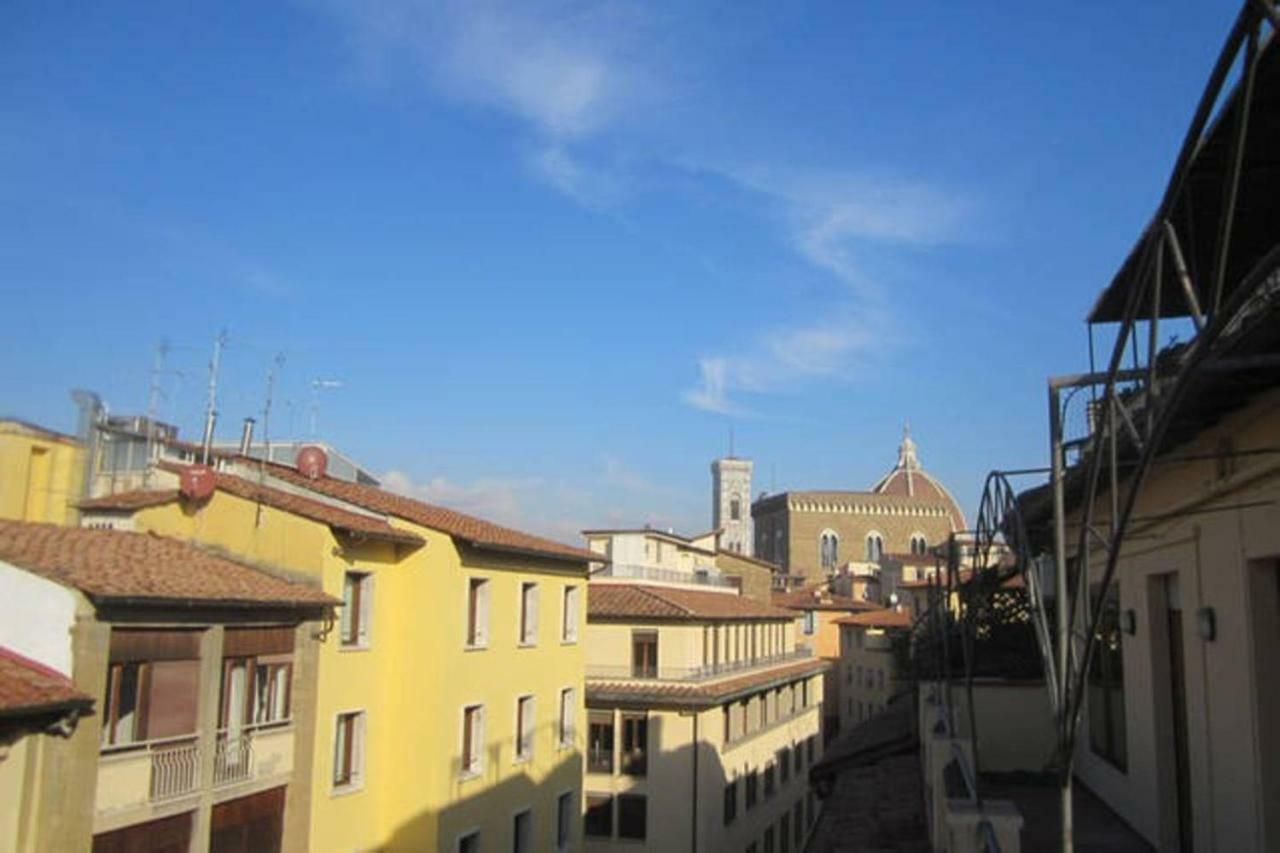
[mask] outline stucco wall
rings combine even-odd
[[[0,644],[70,677],[72,673],[72,641],[71,630],[75,620],[77,594],[68,588],[0,561],[0,601],[7,602],[0,623]]]

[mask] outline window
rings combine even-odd
[[[804,764],[803,759],[803,753],[800,744],[795,744],[792,749],[794,757],[794,770],[797,776],[802,772]]]
[[[149,666],[145,663],[132,662],[111,665],[107,685],[107,696],[104,702],[103,745],[126,744],[145,739],[145,726],[138,712],[144,681],[144,674]]]
[[[926,555],[928,547],[926,538],[922,533],[916,532],[911,536],[910,543],[910,554],[921,556]]]
[[[736,819],[737,809],[737,781],[735,780],[726,785],[724,790],[723,821],[726,826],[730,824]]]
[[[563,593],[561,633],[562,642],[569,643],[577,642],[578,636],[579,610],[579,602],[580,588],[576,586],[566,586]]]
[[[739,521],[741,518],[741,500],[739,496],[735,494],[732,497],[730,501],[730,521]]]
[[[642,840],[646,839],[647,815],[647,798],[642,795],[623,794],[618,797],[618,835],[620,839]]]
[[[516,741],[516,760],[527,760],[532,756],[533,750],[534,720],[534,696],[527,695],[519,698],[517,702]]]
[[[775,834],[773,826],[766,828],[763,837],[762,847],[763,853],[775,853]]]
[[[372,575],[364,572],[346,572],[344,577],[343,596],[343,603],[340,620],[340,644],[345,647],[364,647],[368,645],[371,616],[372,594]]]
[[[341,713],[337,716],[334,746],[334,759],[333,784],[334,788],[347,788],[359,786],[363,779],[363,772],[365,713],[361,711]]]
[[[520,644],[525,645],[533,645],[537,643],[538,623],[538,584],[530,582],[521,583],[520,596],[519,630]]]
[[[884,669],[877,669],[877,684],[878,688],[883,689],[884,685]]]
[[[764,796],[767,798],[773,795],[775,791],[776,769],[774,764],[770,763],[765,767],[764,774]]]
[[[745,806],[748,810],[752,808],[756,805],[758,798],[758,793],[759,775],[757,770],[753,770],[746,776],[745,799]]]
[[[457,847],[458,853],[479,853],[480,849],[480,832],[476,830],[459,837]]]
[[[815,744],[816,736],[810,736],[806,741],[806,754],[807,762],[811,767],[814,762],[815,758]]]
[[[484,721],[483,706],[478,704],[465,707],[463,713],[463,722],[461,764],[460,770],[462,775],[472,775],[480,773],[482,769],[484,734]]]
[[[244,725],[280,722],[288,718],[289,710],[291,662],[287,656],[240,657],[224,659],[219,716],[219,728],[237,732]]]
[[[1090,746],[1093,752],[1123,771],[1127,764],[1122,635],[1119,619],[1119,594],[1118,583],[1108,589],[1097,631],[1096,648],[1090,665],[1088,694]],[[1096,589],[1092,597],[1096,603]]]
[[[810,635],[814,634],[816,629],[815,622],[815,612],[812,610],[805,610],[803,617],[803,633],[806,635]]]
[[[806,800],[807,805],[806,808],[807,822],[811,827],[816,819],[816,802],[813,792],[808,792]]]
[[[780,853],[790,853],[790,817],[788,812],[784,812],[779,821],[778,833]]]
[[[820,565],[824,570],[833,571],[837,568],[839,560],[839,537],[834,531],[826,530],[820,536]]]
[[[470,647],[485,647],[488,642],[488,615],[490,582],[482,578],[470,578],[468,586],[466,644]]]
[[[573,792],[566,792],[559,795],[557,800],[556,847],[557,851],[567,851],[571,841],[571,823],[574,810]]]
[[[606,838],[612,838],[613,814],[613,796],[588,794],[584,822],[584,832],[587,837]]]
[[[632,676],[638,678],[658,678],[658,635],[656,631],[634,631],[632,637]]]
[[[532,813],[528,809],[515,815],[513,821],[513,843],[512,847],[513,853],[529,853],[532,849]]]
[[[798,799],[794,806],[792,821],[794,828],[794,839],[797,850],[800,850],[804,835],[803,812],[803,801]]]
[[[644,776],[647,771],[647,717],[644,712],[638,713],[623,713],[622,718],[622,727],[623,731],[621,769],[623,773],[635,776]]]
[[[576,694],[573,688],[561,689],[560,696],[558,738],[561,747],[572,747],[575,739],[575,714]]]
[[[881,561],[883,554],[883,539],[881,535],[873,532],[867,535],[866,540],[866,561],[877,563]]]
[[[791,764],[791,756],[788,748],[785,747],[777,751],[777,758],[780,777],[780,784],[785,784],[789,781]]]
[[[588,772],[609,773],[613,771],[614,719],[613,711],[591,711],[588,716],[589,724],[587,767]]]

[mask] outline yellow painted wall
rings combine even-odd
[[[0,746],[0,810],[0,853],[23,853],[36,850],[33,823],[36,808],[35,798],[39,796],[40,786],[34,783],[34,777],[38,773],[40,741],[40,735],[25,735],[9,746]]]
[[[83,472],[84,453],[81,447],[70,438],[55,436],[13,421],[0,421],[0,518],[71,525],[75,519],[75,510],[70,504],[79,499]]]
[[[420,534],[428,544],[414,549],[383,542],[339,540],[325,525],[267,507],[236,497],[219,491],[199,510],[173,503],[135,513],[135,526],[218,545],[236,554],[310,575],[330,594],[341,598],[345,571],[369,572],[373,577],[371,632],[367,648],[342,648],[335,632],[321,645],[317,692],[317,735],[313,748],[311,844],[316,850],[452,850],[459,833],[479,828],[484,849],[509,849],[515,812],[532,808],[535,849],[549,848],[558,793],[573,791],[575,838],[581,833],[579,812],[586,719],[583,703],[583,646],[586,606],[585,569],[574,565],[461,548],[446,534],[393,519],[393,524]],[[332,781],[336,715],[351,711],[365,712],[365,754],[363,784],[335,792]],[[459,778],[462,709],[473,702],[485,705],[486,763],[479,777]],[[465,649],[465,621],[468,578],[490,579],[489,641],[486,649]],[[527,693],[535,696],[536,734],[532,761],[514,763],[516,698]],[[537,645],[522,647],[516,642],[520,582],[539,583],[539,629]],[[571,747],[558,747],[559,690],[574,688],[576,734]],[[579,586],[577,643],[561,642],[562,591],[566,585]]]

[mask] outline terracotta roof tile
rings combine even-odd
[[[638,701],[700,704],[718,704],[739,695],[763,688],[767,686],[822,672],[830,668],[830,664],[819,658],[771,667],[739,676],[709,683],[643,680],[619,681],[586,679],[586,701]]]
[[[778,591],[772,592],[772,602],[775,606],[788,608],[794,610],[836,610],[849,612],[879,609],[881,605],[847,596],[833,594],[824,590],[819,598],[814,596],[815,589],[802,589],[785,592]]]
[[[596,582],[588,585],[588,619],[633,618],[687,620],[792,620],[796,615],[790,611],[734,594],[638,584],[621,584]]]
[[[453,510],[433,505],[375,487],[336,479],[328,476],[312,479],[287,466],[269,463],[267,469],[272,475],[286,482],[369,509],[398,517],[445,533],[482,548],[584,562],[599,562],[602,556],[590,551],[505,527]]]
[[[79,589],[94,600],[136,599],[169,602],[227,603],[289,607],[313,607],[341,603],[314,587],[281,579],[263,571],[171,538],[150,534],[105,529],[73,528],[24,522],[0,521],[0,559],[60,584]]]
[[[27,658],[8,648],[0,646],[0,716],[7,717],[31,714],[39,714],[78,707],[86,708],[93,703],[88,696],[76,690],[69,678],[54,670]]]
[[[79,509],[93,511],[131,511],[166,504],[179,498],[178,489],[161,489],[149,490],[139,489],[82,500],[76,504]]]
[[[912,626],[914,616],[909,608],[903,608],[899,610],[889,609],[879,609],[850,615],[834,620],[835,624],[888,628],[908,628]]]

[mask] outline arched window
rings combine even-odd
[[[730,521],[739,521],[741,518],[741,501],[739,496],[735,494],[731,497],[729,511]]]
[[[866,557],[867,561],[877,563],[881,561],[883,554],[883,537],[877,532],[872,532],[867,535],[866,540]]]
[[[825,530],[820,536],[820,563],[823,570],[834,571],[838,565],[839,557],[839,539],[837,534],[830,530]]]
[[[912,534],[910,541],[910,553],[913,555],[918,555],[922,556],[927,554],[928,546],[926,537],[921,533],[917,532]]]

